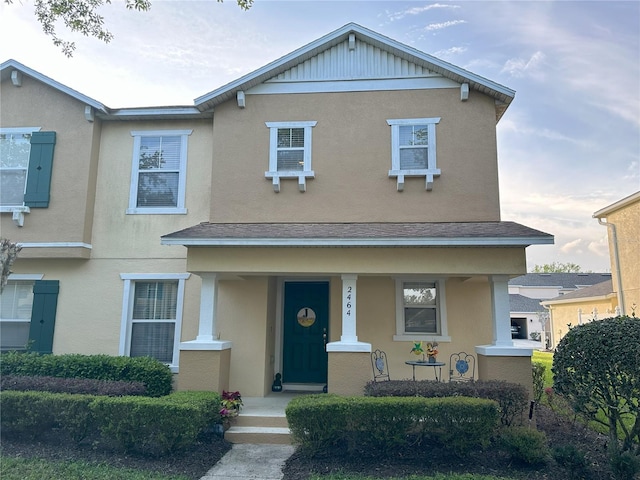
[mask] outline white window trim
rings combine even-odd
[[[31,208],[24,206],[24,200],[22,205],[10,205],[4,206],[0,205],[0,212],[4,213],[9,212],[13,213],[13,217],[14,223],[19,226],[22,226],[24,222],[24,213],[29,213]],[[0,127],[0,134],[20,134],[37,132],[41,131],[41,127]],[[27,167],[27,178],[28,176],[28,165]],[[25,183],[25,189],[26,187],[26,181]]]
[[[445,278],[420,277],[400,277],[395,279],[396,295],[396,335],[392,336],[394,341],[427,341],[450,342],[451,338],[448,334],[446,305]],[[411,332],[407,333],[404,329],[404,309],[403,284],[408,281],[422,281],[436,284],[437,293],[436,302],[437,313],[439,321],[440,332],[435,334],[431,333],[420,334]]]
[[[38,281],[44,279],[44,274],[15,274],[11,273],[8,278],[8,281]],[[1,322],[14,323],[30,323],[31,319],[1,319],[0,318]]]
[[[277,194],[280,190],[280,179],[287,178],[297,178],[300,192],[306,192],[306,178],[315,178],[315,172],[311,169],[312,135],[312,128],[316,126],[317,121],[296,121],[292,122],[265,122],[266,126],[270,129],[269,169],[265,174],[265,178],[272,179],[273,189]],[[302,171],[278,171],[277,164],[277,132],[279,128],[304,128],[304,163]]]
[[[387,176],[397,178],[397,191],[403,191],[405,181],[405,177],[425,177],[425,189],[430,192],[433,187],[433,178],[440,175],[441,171],[437,168],[436,153],[436,126],[440,121],[442,117],[433,117],[429,118],[397,119],[388,119],[387,122],[391,129],[391,159],[392,167]],[[400,168],[400,160],[399,127],[409,125],[422,125],[426,124],[428,128],[428,169],[418,169],[404,170]]]
[[[187,164],[188,146],[187,137],[191,135],[194,130],[157,130],[153,131],[131,131],[130,133],[134,140],[132,160],[132,167],[130,187],[130,195],[129,206],[126,211],[127,214],[186,214],[187,210],[185,207],[186,183]],[[137,207],[137,203],[139,171],[139,154],[141,138],[145,136],[182,136],[181,146],[177,206],[175,207],[168,207],[146,208]]]
[[[133,294],[133,283],[136,281],[151,281],[178,280],[178,287],[173,355],[174,363],[168,365],[173,373],[179,373],[179,359],[184,301],[184,295],[185,281],[190,277],[190,273],[167,273],[145,274],[132,273],[134,274],[120,274],[120,278],[124,281],[123,301],[122,306],[121,326],[119,348],[119,355],[124,356],[129,356],[130,352],[131,332],[132,328],[131,315],[133,308],[134,295]]]

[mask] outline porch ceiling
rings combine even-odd
[[[168,245],[223,247],[235,246],[290,247],[409,247],[413,246],[464,247],[525,247],[530,245],[553,244],[555,238],[547,233],[533,229],[517,223],[516,222],[450,222],[428,223],[211,223],[205,222],[161,237],[161,244]]]

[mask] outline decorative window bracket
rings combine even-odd
[[[265,172],[265,177],[272,180],[274,192],[279,193],[280,191],[280,178],[291,179],[298,179],[298,187],[300,192],[306,192],[306,179],[315,177],[315,172],[311,170],[309,171],[281,172],[271,171]]]
[[[12,220],[16,226],[21,227],[24,225],[24,213],[30,213],[30,207],[26,206],[19,206],[11,208],[12,214]]]
[[[404,191],[405,177],[425,177],[425,187],[426,191],[432,191],[433,186],[434,176],[440,176],[440,169],[430,169],[428,170],[389,170],[388,177],[397,177],[397,191],[399,192]]]

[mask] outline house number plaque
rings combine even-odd
[[[304,327],[309,327],[315,323],[316,318],[316,314],[313,309],[307,307],[303,307],[298,311],[297,316],[297,320],[300,325]]]

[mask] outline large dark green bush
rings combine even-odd
[[[159,396],[168,395],[172,389],[172,374],[168,366],[158,360],[148,357],[133,357],[101,355],[84,355],[76,354],[54,355],[50,354],[44,355],[33,353],[8,352],[0,356],[0,375],[33,376],[47,376],[67,378],[78,378],[102,380],[140,382],[144,384],[149,396]]]
[[[453,454],[459,454],[486,446],[498,425],[498,408],[494,401],[484,399],[460,397],[450,398],[431,398],[409,397],[405,398],[343,397],[332,395],[309,395],[295,398],[287,405],[286,414],[294,441],[302,447],[302,451],[310,455],[339,454],[382,456],[415,445],[431,445],[443,448]]]
[[[499,407],[501,425],[511,425],[515,422],[522,421],[524,413],[529,403],[529,396],[525,387],[519,384],[499,380],[467,382],[447,382],[396,380],[381,382],[370,382],[366,385],[364,394],[368,396],[383,397],[389,396],[396,397],[412,397],[416,396],[430,398],[452,397],[461,396],[488,399],[496,401]]]
[[[123,396],[146,395],[146,386],[141,382],[135,382],[113,381],[77,378],[65,378],[42,376],[27,376],[3,375],[0,379],[0,391],[12,390],[25,391],[43,391],[55,393],[64,393],[98,395],[113,396]]]
[[[55,428],[67,433],[72,441],[79,442],[90,436],[127,451],[153,455],[162,455],[185,448],[192,444],[200,433],[207,431],[210,426],[221,421],[219,410],[221,398],[217,392],[178,392],[161,398],[141,397],[112,397],[42,392],[5,391],[0,394],[0,430],[3,434],[35,439]]]
[[[615,317],[596,321],[571,328],[558,344],[553,360],[554,389],[568,401],[576,413],[606,426],[609,433],[609,448],[613,457],[617,456],[618,452],[632,451],[637,456],[640,452],[640,319],[633,317]],[[603,412],[605,420],[598,418],[598,412]]]

